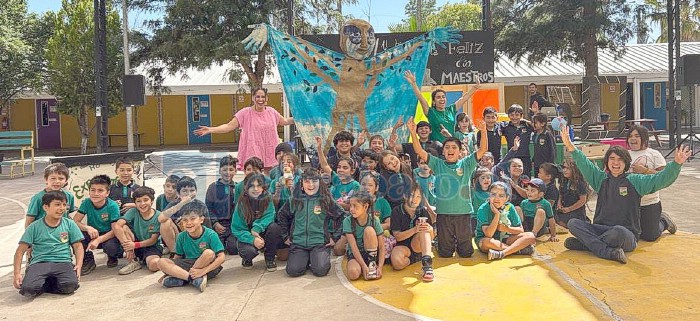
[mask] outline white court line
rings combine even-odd
[[[337,258],[335,263],[336,271],[336,275],[341,282],[342,285],[349,290],[365,300],[380,307],[384,308],[399,314],[419,320],[423,320],[427,321],[438,320],[431,318],[427,317],[400,309],[380,301],[376,299],[370,295],[354,287],[348,280],[343,272],[342,268],[342,264],[343,256]]]
[[[25,219],[21,219],[11,225],[0,227],[0,235],[4,235],[0,240],[0,277],[4,276],[12,272],[13,268],[12,266],[14,258],[14,253],[19,240],[24,231],[24,225]],[[22,208],[23,213],[27,213],[27,205],[20,201],[10,198],[0,196],[0,199],[6,200],[16,204]]]

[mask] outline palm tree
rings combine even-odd
[[[680,33],[682,42],[692,42],[700,41],[700,0],[680,0],[680,24],[681,28]],[[667,0],[645,0],[645,4],[649,7],[650,10],[647,17],[651,24],[660,26],[661,30],[661,34],[655,41],[661,43],[668,42],[668,33],[666,6]]]

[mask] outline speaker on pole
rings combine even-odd
[[[122,81],[122,97],[124,106],[141,106],[145,105],[145,77],[142,75],[124,75]]]
[[[680,60],[678,64],[678,73],[677,78],[680,86],[691,86],[696,84],[700,84],[700,54],[688,54],[680,57]]]

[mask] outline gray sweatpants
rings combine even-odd
[[[19,293],[24,296],[29,297],[34,297],[44,292],[58,294],[68,294],[72,293],[79,288],[79,283],[72,263],[60,263],[43,262],[31,264],[27,268]]]

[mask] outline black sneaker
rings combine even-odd
[[[108,259],[106,265],[109,268],[113,268],[117,266],[118,264],[118,258],[116,257],[108,257]]]
[[[83,260],[83,264],[81,268],[81,276],[87,275],[91,273],[91,272],[95,270],[96,266],[92,252],[86,252]]]
[[[564,242],[564,247],[570,250],[582,251],[586,251],[588,250],[585,246],[580,240],[575,237],[568,237]]]
[[[518,251],[517,254],[521,255],[525,255],[530,256],[534,253],[534,246],[532,245],[528,245],[528,246]]]
[[[610,256],[609,258],[612,260],[617,261],[623,264],[625,264],[627,263],[627,259],[625,254],[623,250],[620,248],[616,248],[611,251]]]
[[[277,265],[275,260],[273,259],[271,260],[265,260],[266,262],[266,269],[268,272],[272,272],[277,271]]]
[[[253,265],[253,264],[252,260],[248,260],[242,259],[242,265],[243,269],[252,269]]]
[[[666,226],[666,230],[671,234],[675,234],[677,231],[677,227],[676,225],[668,214],[662,211],[661,216],[661,220],[664,224]]]

